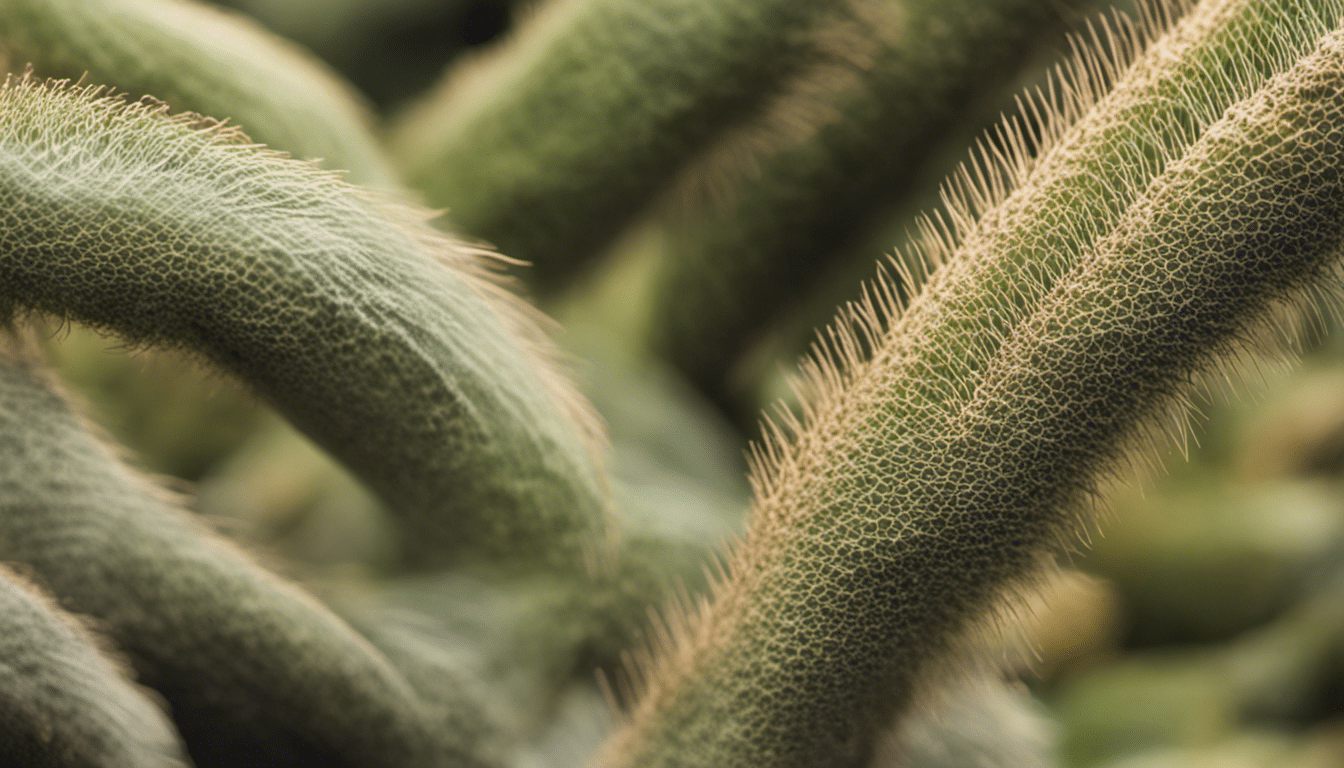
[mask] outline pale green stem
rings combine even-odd
[[[703,388],[721,395],[730,366],[778,315],[804,296],[834,265],[834,256],[873,224],[874,216],[899,200],[922,169],[930,151],[976,102],[1003,89],[1016,64],[1056,27],[1065,4],[1043,0],[906,0],[891,3],[889,28],[869,33],[880,37],[880,51],[860,69],[855,85],[830,95],[826,114],[809,137],[756,160],[760,167],[725,194],[728,202],[678,223],[661,268],[653,328],[657,347]]]
[[[509,294],[483,277],[477,255],[413,220],[414,213],[393,209],[303,164],[231,142],[226,134],[165,117],[160,111],[50,85],[15,80],[0,93],[0,307],[41,309],[115,331],[133,342],[186,347],[242,379],[382,495],[407,524],[407,540],[421,560],[500,559],[574,569],[598,556],[605,541],[606,491],[585,430],[582,402],[548,365],[546,343]]]

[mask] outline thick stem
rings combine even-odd
[[[0,560],[27,566],[68,610],[94,618],[132,662],[142,681],[162,693],[198,766],[230,766],[246,755],[266,754],[281,762],[311,760],[354,767],[493,766],[491,734],[476,702],[462,702],[455,712],[476,717],[468,722],[437,720],[393,665],[313,598],[272,576],[230,545],[205,531],[199,522],[113,458],[53,391],[28,367],[0,357],[0,488]]]
[[[1011,591],[1037,579],[1056,544],[1075,533],[1098,485],[1126,449],[1185,394],[1192,376],[1224,358],[1283,299],[1295,296],[1333,268],[1343,235],[1344,192],[1336,172],[1344,147],[1344,40],[1329,33],[1344,13],[1338,2],[1215,0],[1203,4],[1165,36],[1025,175],[1016,191],[983,216],[905,314],[884,331],[878,306],[859,311],[877,351],[868,363],[856,360],[857,339],[841,336],[839,355],[849,370],[819,364],[805,428],[793,442],[772,444],[751,527],[712,606],[678,627],[678,642],[649,673],[652,684],[605,758],[613,766],[858,766],[867,757],[874,729],[908,707],[941,669],[963,660],[967,638],[985,627]],[[1210,126],[1200,116],[1224,111],[1219,99],[1238,104]],[[1138,167],[1123,165],[1137,151]]]
[[[786,73],[801,63],[812,47],[806,32],[820,19],[844,6],[842,0],[561,0],[545,10],[494,58],[461,73],[401,125],[397,145],[409,178],[467,234],[484,239],[511,256],[533,263],[538,285],[554,286],[582,259],[593,255],[665,186],[684,162],[750,109]]]
[[[582,402],[548,365],[546,343],[505,290],[487,281],[473,252],[310,166],[232,142],[218,129],[202,129],[143,106],[20,79],[0,91],[0,187],[4,224],[0,231],[0,304],[49,311],[117,332],[135,342],[187,347],[244,380],[384,497],[407,524],[408,543],[422,560],[497,559],[580,570],[603,546],[607,500],[594,448],[584,437]]]
[[[91,633],[50,599],[6,568],[0,568],[0,671],[0,758],[8,764],[42,768],[186,768],[185,758],[177,736],[163,711],[126,677],[125,671],[103,654]]]

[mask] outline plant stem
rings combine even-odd
[[[837,332],[835,358],[814,362],[806,417],[793,441],[780,436],[761,451],[753,521],[712,604],[673,625],[660,661],[645,670],[646,692],[604,758],[606,766],[860,766],[868,756],[874,730],[917,703],[921,692],[974,655],[971,647],[1018,591],[1039,580],[1056,545],[1076,534],[1106,473],[1186,395],[1191,378],[1228,359],[1285,299],[1297,298],[1334,268],[1344,230],[1344,189],[1337,171],[1344,149],[1344,39],[1334,34],[1344,7],[1330,1],[1215,0],[1203,3],[1125,72],[1114,89],[1088,107],[1037,163],[1024,167],[1015,189],[964,229],[953,253],[907,310],[887,327],[883,313],[894,311],[890,286],[846,318],[877,349],[871,361],[858,360],[858,338]]]

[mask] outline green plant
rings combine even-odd
[[[255,754],[274,765],[504,766],[596,759],[603,766],[866,766],[907,759],[936,766],[941,742],[995,751],[998,695],[959,679],[983,664],[1008,613],[1051,574],[1053,552],[1088,525],[1105,481],[1188,409],[1195,382],[1268,338],[1263,332],[1335,280],[1344,232],[1344,3],[1339,0],[1208,0],[1140,5],[1137,20],[1106,16],[1070,62],[974,153],[906,252],[843,310],[803,369],[797,412],[781,407],[752,453],[750,522],[710,579],[699,574],[732,524],[739,493],[693,408],[675,404],[674,390],[591,384],[615,438],[607,447],[532,313],[495,275],[490,254],[431,228],[402,196],[361,116],[334,78],[288,52],[238,70],[218,37],[278,51],[262,30],[180,0],[107,0],[67,4],[2,0],[0,42],[15,67],[0,96],[0,312],[13,324],[0,363],[0,558],[30,576],[0,575],[14,651],[35,692],[11,687],[0,725],[18,736],[3,756],[53,765],[242,765]],[[825,240],[837,200],[890,117],[873,111],[929,85],[919,72],[950,70],[939,46],[909,46],[897,32],[926,22],[964,44],[1027,48],[1033,25],[956,24],[958,7],[903,3],[627,3],[571,0],[540,22],[409,127],[436,150],[404,152],[407,175],[461,210],[467,232],[526,252],[551,290],[688,174],[735,180],[739,205],[696,220],[666,243],[786,222],[814,243]],[[312,581],[321,602],[213,533],[91,436],[37,358],[44,341],[22,327],[47,317],[90,324],[136,345],[178,348],[237,378],[359,477],[391,514],[395,556],[371,578]],[[604,748],[600,702],[580,680],[621,673],[621,654],[633,655],[621,716]],[[606,349],[595,356],[626,376],[662,377],[654,363]],[[365,191],[284,152],[320,158],[381,189]],[[297,106],[251,78],[308,83]],[[708,258],[684,269],[712,281],[743,267]],[[760,140],[793,104],[799,124],[788,140]],[[940,732],[930,707],[948,690],[956,720]],[[167,700],[180,748],[162,716],[129,676]],[[889,140],[917,148],[939,124],[930,121]],[[794,174],[839,190],[809,202]],[[110,97],[102,86],[146,92],[166,103]],[[695,321],[738,323],[732,303]],[[859,41],[864,52],[836,69],[835,52]],[[1038,19],[1052,3],[1003,3]],[[1005,732],[1001,760],[1024,762],[1012,737]],[[320,131],[290,118],[298,108],[320,116]],[[962,93],[973,66],[937,89]],[[678,594],[644,632],[647,610]],[[237,130],[177,108],[238,120]],[[42,79],[87,72],[88,85]]]

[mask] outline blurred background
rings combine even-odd
[[[1045,2],[1011,39],[986,26],[983,56],[927,65],[956,75],[936,93],[906,94],[912,78],[898,54],[918,44],[899,26],[929,3],[890,0],[899,13],[870,17],[862,57],[822,47],[766,99],[671,167],[637,207],[569,263],[517,268],[521,288],[557,319],[576,375],[609,425],[612,463],[630,527],[664,546],[686,545],[692,592],[704,553],[739,529],[748,497],[743,456],[763,406],[790,399],[788,380],[819,327],[875,273],[877,260],[906,250],[919,213],[939,205],[939,184],[1026,88],[1041,84],[1068,46],[1065,36],[1110,7],[1100,2]],[[1062,577],[1024,616],[1030,653],[1011,655],[1013,706],[1031,714],[1041,764],[1083,768],[1344,766],[1344,334],[1330,317],[1303,323],[1301,363],[1250,359],[1243,382],[1213,383],[1190,439],[1157,462],[1118,479],[1104,520],[1060,558]],[[381,505],[337,465],[235,385],[174,352],[131,351],[80,327],[52,328],[50,348],[66,378],[102,425],[133,451],[139,465],[197,493],[197,509],[335,602],[358,599],[373,584],[401,578],[395,538]],[[532,11],[523,0],[229,0],[223,4],[313,52],[354,85],[392,147],[426,117],[422,103],[455,68],[474,67]],[[765,271],[728,280],[700,298],[680,265],[683,251],[733,248],[730,236],[705,246],[705,230],[754,200],[753,184],[770,177],[775,159],[801,149],[824,155],[842,187],[858,190],[808,211],[821,224],[761,252]],[[399,603],[453,621],[495,620],[478,593],[466,615],[450,586],[403,580]],[[598,697],[564,693],[543,717],[557,731],[601,733]],[[456,208],[438,197],[401,152],[404,173],[425,205]],[[495,243],[501,236],[468,230],[464,234]],[[501,249],[535,263],[536,255]]]

